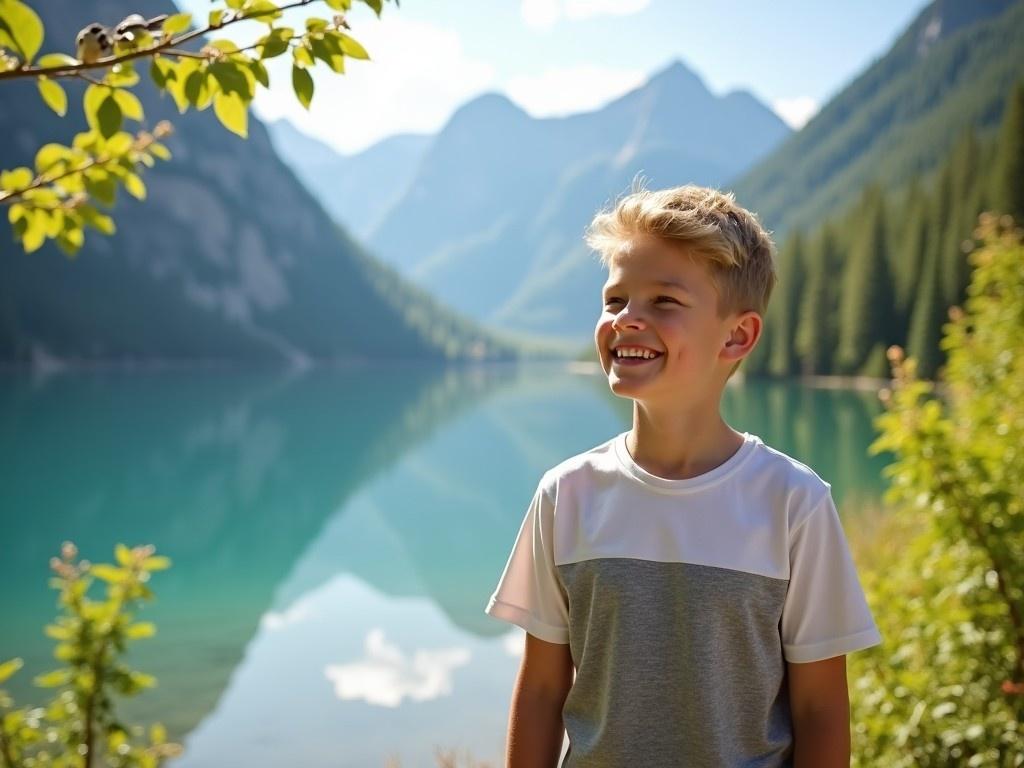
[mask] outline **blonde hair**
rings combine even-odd
[[[718,295],[718,314],[721,319],[733,312],[756,311],[763,317],[777,279],[775,267],[775,247],[769,232],[762,227],[756,215],[736,204],[733,193],[690,184],[673,188],[651,191],[643,188],[643,183],[635,180],[631,193],[595,216],[585,233],[585,243],[599,253],[604,267],[628,238],[638,235],[654,235],[672,244],[678,244],[688,256],[703,261],[708,268]]]

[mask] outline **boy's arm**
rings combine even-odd
[[[562,749],[564,729],[562,714],[563,705],[573,681],[574,668],[568,644],[551,643],[526,633],[526,646],[511,701],[507,743],[506,768],[555,768]]]
[[[787,663],[790,703],[794,732],[794,768],[850,768],[850,715],[845,654],[835,657],[808,663]]]

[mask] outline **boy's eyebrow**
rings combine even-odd
[[[666,280],[657,280],[655,281],[651,281],[651,284],[661,287],[673,288],[689,295],[694,296],[696,295],[684,284],[676,281]],[[619,284],[615,283],[604,286],[603,293],[620,288]]]
[[[657,285],[664,287],[674,288],[688,294],[694,295],[692,291],[688,289],[686,285],[676,281],[672,281],[662,280],[655,283]]]

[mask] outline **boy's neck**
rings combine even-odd
[[[743,444],[743,435],[730,428],[722,418],[717,407],[685,412],[666,412],[653,409],[635,400],[633,426],[626,439],[627,448],[634,461],[642,468],[652,474],[669,479],[687,479],[709,472],[729,459]]]

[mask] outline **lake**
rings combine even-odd
[[[22,372],[0,374],[0,466],[4,466],[0,497],[0,661],[19,655],[27,664],[7,685],[19,704],[43,704],[51,692],[30,685],[34,675],[58,666],[42,627],[54,617],[57,593],[48,587],[49,560],[69,538],[91,562],[111,562],[115,543],[153,544],[174,563],[149,582],[156,595],[137,615],[158,625],[157,635],[133,645],[127,662],[159,680],[158,687],[120,705],[127,723],[162,721],[187,752],[174,766],[374,766],[433,767],[435,745],[470,753],[501,766],[508,706],[524,638],[523,631],[484,614],[540,475],[549,467],[628,428],[631,404],[610,394],[604,379],[550,364],[463,367],[366,365],[295,372],[227,369],[75,372],[39,379]],[[880,403],[872,392],[813,388],[794,382],[746,381],[729,386],[722,401],[726,421],[809,464],[830,483],[845,524],[854,526],[857,507],[880,499],[885,458],[866,455]]]

